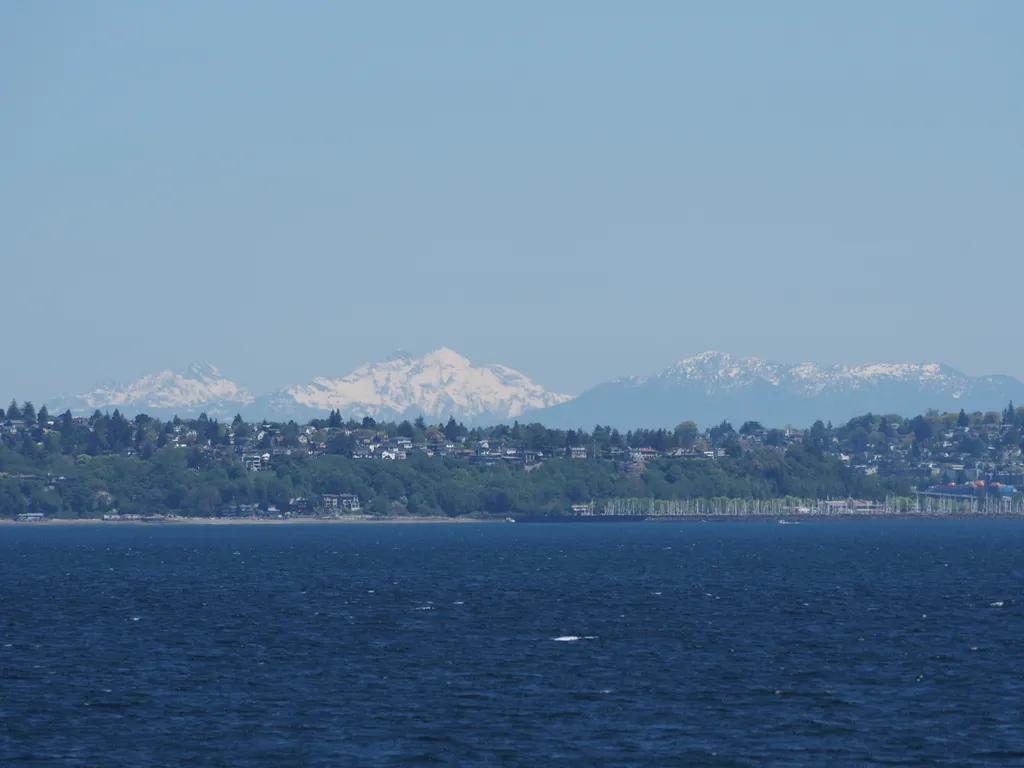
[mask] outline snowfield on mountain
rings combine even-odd
[[[577,397],[549,392],[519,371],[497,364],[476,365],[449,348],[441,348],[419,357],[400,354],[381,362],[363,364],[344,377],[320,377],[258,397],[207,364],[196,364],[180,372],[162,371],[123,385],[108,384],[78,396],[46,401],[51,413],[70,408],[75,414],[117,408],[128,415],[144,412],[157,417],[207,415],[223,419],[240,412],[245,418],[306,421],[339,410],[344,418],[407,419],[421,415],[434,422],[452,417],[469,425],[518,420],[538,421],[550,427],[591,428],[596,424],[608,424],[621,429],[671,427],[688,418],[706,426],[727,419],[737,425],[749,419],[770,426],[807,426],[819,419],[838,423],[866,413],[915,414],[933,408],[942,411],[1001,410],[1011,400],[1024,404],[1024,384],[1009,376],[969,376],[941,363],[887,363],[823,366],[812,363],[780,364],[754,357],[740,358],[719,352],[706,352],[683,360],[654,375],[625,377],[594,386]]]

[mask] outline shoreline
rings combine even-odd
[[[347,525],[370,524],[455,524],[494,523],[505,522],[498,519],[419,517],[356,518],[286,518],[288,519],[178,517],[174,518],[117,520],[106,520],[94,518],[78,519],[56,519],[21,521],[9,518],[0,519],[0,526],[9,525],[38,527],[42,526],[87,525],[143,525],[152,526],[175,525],[296,525],[338,524]]]
[[[110,525],[167,526],[184,525],[216,526],[291,525],[370,525],[393,524],[407,525],[424,524],[508,524],[509,520],[502,518],[395,517],[370,518],[366,517],[334,518],[227,518],[178,517],[166,518],[120,520],[86,519],[57,519],[22,521],[11,518],[0,518],[0,526],[87,526]],[[969,514],[833,514],[829,515],[760,516],[746,515],[628,517],[597,516],[589,517],[553,516],[549,518],[530,516],[525,519],[514,519],[513,523],[525,525],[626,523],[624,524],[707,523],[740,522],[759,523],[796,524],[807,522],[883,521],[944,520],[954,521],[977,520],[1024,520],[1023,515]]]

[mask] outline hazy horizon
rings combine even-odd
[[[784,363],[942,362],[971,375],[1024,375],[1018,340],[1024,313],[1013,288],[1024,281],[1018,202],[1024,198],[1024,107],[1017,95],[1024,57],[1014,36],[1024,19],[1020,3],[877,2],[835,7],[801,2],[696,6],[654,1],[638,9],[602,2],[483,7],[467,2],[395,9],[310,2],[296,8],[268,2],[148,5],[114,1],[82,5],[11,4],[0,9],[0,89],[9,117],[0,123],[0,224],[7,333],[0,401],[49,398],[204,360],[256,392],[344,373],[399,348],[421,353],[446,345],[477,363],[499,363],[519,370],[550,391],[573,394],[617,376],[649,374],[708,349]]]
[[[39,396],[0,396],[0,403],[4,408],[13,398],[19,402],[32,401],[38,408],[49,400],[56,402],[58,398],[71,397],[86,393],[100,386],[113,385],[128,385],[143,377],[169,371],[185,374],[190,366],[213,366],[221,376],[232,381],[256,397],[266,396],[291,385],[303,385],[310,382],[284,377],[279,383],[265,389],[258,388],[211,360],[193,360],[183,364],[145,371],[125,379],[101,379],[75,391],[68,389]],[[614,380],[635,376],[643,377],[656,375],[686,358],[667,360],[659,368],[642,371],[625,371],[608,378],[586,384],[578,391],[561,391],[553,389],[528,371],[518,371],[549,392],[577,396],[591,388]],[[461,355],[460,351],[443,344],[440,348],[425,350],[397,349],[371,360],[365,360],[344,371],[322,372],[316,377],[341,378],[353,372],[360,367],[384,362],[394,357],[421,358],[440,349],[448,349]],[[750,357],[780,365],[815,364],[826,369],[834,364],[823,364],[813,360],[788,360],[770,359],[755,355],[745,356],[733,355],[726,350],[712,350],[708,349],[687,357],[693,357],[706,353],[720,353],[728,355],[735,361]],[[937,363],[949,365],[940,360],[867,360],[835,364],[853,366],[869,364],[916,364]],[[478,367],[495,364],[506,365],[498,360],[468,358],[473,366]],[[999,371],[993,371],[977,374],[957,369],[966,375],[978,378],[987,376],[1010,375]]]

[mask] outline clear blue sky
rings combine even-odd
[[[577,2],[215,2],[4,3],[0,8],[0,281],[5,322],[0,398],[33,399],[206,359],[257,391],[347,370],[399,347],[418,352],[446,344],[474,360],[515,366],[551,389],[573,392],[617,375],[649,372],[708,348],[787,361],[942,360],[970,372],[1024,374],[1024,45],[1024,2]]]

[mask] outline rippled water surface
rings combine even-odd
[[[0,527],[0,763],[7,765],[754,765],[1024,765],[1024,522],[859,522],[781,525],[767,523],[536,525],[144,526]]]

